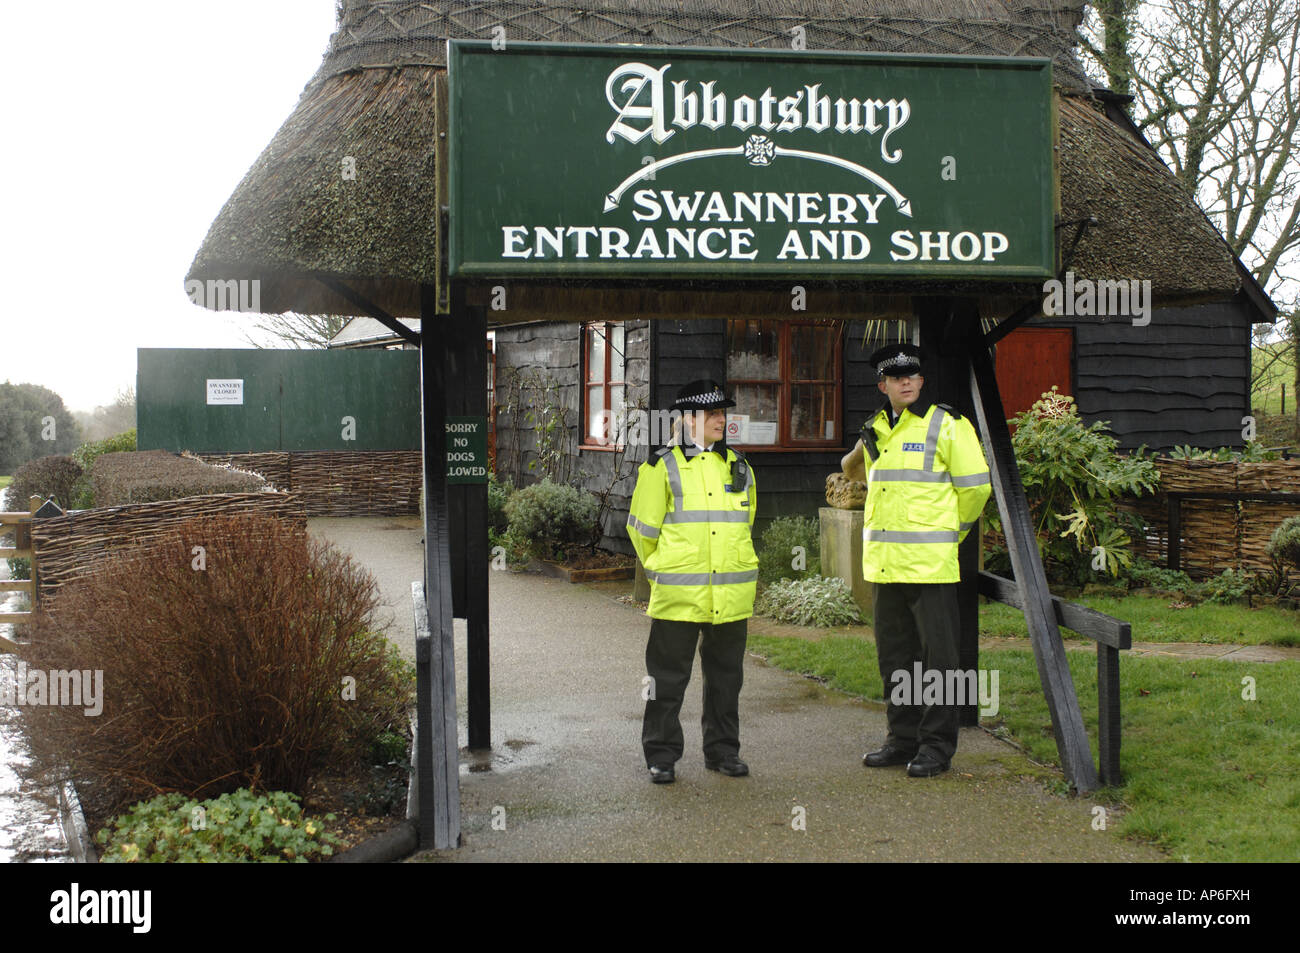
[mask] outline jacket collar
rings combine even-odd
[[[922,394],[904,411],[912,414],[920,418],[924,418],[929,411],[933,404]],[[870,419],[873,422],[880,413],[888,413],[891,409],[890,403],[887,396],[882,402],[876,412]]]
[[[702,449],[693,443],[688,446],[683,445],[681,448],[683,455],[688,462],[695,457],[705,453],[712,452],[716,453],[725,461],[728,457],[728,448],[724,437],[714,443],[711,451],[707,451]]]

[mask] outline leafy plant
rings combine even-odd
[[[489,531],[495,530],[499,533],[504,533],[509,525],[505,510],[510,497],[515,491],[513,484],[507,479],[503,482],[499,480],[494,472],[490,472],[488,483],[488,521]]]
[[[101,846],[103,863],[160,862],[307,862],[308,858],[332,855],[339,838],[325,831],[320,820],[304,818],[296,795],[279,791],[256,795],[246,788],[201,802],[177,793],[166,794],[139,803],[97,833],[96,840]],[[323,820],[334,821],[334,815],[326,814]]]
[[[772,521],[762,535],[758,553],[759,561],[759,581],[763,584],[772,584],[781,579],[799,579],[820,574],[820,530],[818,521],[803,517],[781,517]],[[801,559],[802,552],[803,569],[796,569],[794,564]]]
[[[127,452],[135,451],[137,447],[137,430],[133,428],[122,433],[101,440],[84,443],[75,449],[71,455],[84,472],[73,487],[72,509],[86,509],[95,506],[90,476],[93,464],[98,457],[106,453]]]
[[[599,504],[594,495],[574,487],[554,483],[547,479],[515,492],[505,507],[509,522],[508,536],[525,541],[543,558],[555,558],[566,543],[590,543],[598,514]]]
[[[1245,572],[1226,569],[1219,576],[1210,578],[1196,586],[1192,593],[1195,596],[1218,604],[1227,605],[1244,601],[1254,588],[1254,581],[1250,575]]]
[[[766,587],[756,601],[755,612],[781,622],[822,627],[855,624],[860,624],[864,621],[858,607],[844,581],[835,576],[831,578],[816,575],[800,580],[783,579]]]
[[[1137,530],[1134,517],[1119,511],[1116,505],[1119,497],[1137,497],[1154,491],[1159,479],[1158,470],[1142,448],[1124,457],[1117,453],[1118,441],[1106,431],[1107,421],[1083,425],[1072,397],[1056,393],[1055,386],[1028,410],[1014,418],[1013,444],[1044,564],[1051,582],[1077,585],[1093,580],[1098,571],[1118,575],[1131,563],[1130,532]],[[985,515],[995,530],[1003,529],[992,498]]]
[[[1141,557],[1135,557],[1127,566],[1124,574],[1130,582],[1130,588],[1151,588],[1188,593],[1195,589],[1195,582],[1184,572],[1158,566]]]

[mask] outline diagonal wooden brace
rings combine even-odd
[[[1043,566],[1029,508],[1020,477],[988,347],[977,345],[970,350],[972,393],[1014,574],[1023,595],[1023,609],[1065,776],[1080,794],[1097,789],[1097,775]]]

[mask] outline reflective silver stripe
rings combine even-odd
[[[642,535],[648,538],[656,538],[660,536],[660,529],[642,522],[633,515],[629,513],[627,522],[627,526],[635,529]]]
[[[892,481],[903,482],[948,482],[950,476],[946,471],[938,472],[930,470],[910,469],[877,469],[869,472],[870,482],[888,482]]]
[[[946,411],[936,405],[934,409],[931,421],[926,438],[926,445],[923,468],[928,471],[934,469],[934,461],[937,449],[937,442],[943,419],[946,415]]]
[[[758,575],[757,569],[749,571],[726,573],[666,573],[646,570],[646,575],[649,580],[663,585],[678,586],[693,586],[713,584],[734,584],[756,582]]]
[[[961,523],[959,528],[959,532],[964,532],[972,528],[977,525],[978,521],[972,521],[970,522],[965,522]]]
[[[670,488],[674,499],[674,509],[681,510],[683,506],[683,496],[681,476],[675,453],[670,449],[663,457],[667,471]]]
[[[959,531],[895,531],[872,529],[867,529],[865,538],[867,542],[876,542],[910,544],[955,543],[959,541]]]
[[[954,486],[961,487],[971,487],[989,484],[991,481],[989,472],[962,476],[953,476],[952,479]]]
[[[666,513],[664,519],[664,524],[674,523],[741,522],[745,523],[749,522],[749,515],[747,511],[691,510],[689,511],[677,511]]]

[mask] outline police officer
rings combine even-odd
[[[894,704],[896,688],[906,701],[916,701],[923,687],[914,683],[918,661],[924,673],[939,672],[945,686],[957,684],[946,673],[959,671],[958,544],[976,523],[991,491],[989,471],[972,424],[946,405],[932,404],[922,396],[921,353],[915,346],[904,344],[882,347],[869,358],[879,377],[878,389],[887,397],[879,411],[864,424],[862,437],[841,463],[847,477],[868,483],[864,514],[864,577],[874,584],[874,626],[880,671],[887,700],[888,735],[882,747],[863,756],[865,766],[880,767],[906,763],[909,777],[931,777],[948,770],[959,738],[956,699],[944,698],[945,704]]]
[[[739,759],[739,703],[748,618],[753,613],[758,563],[751,536],[756,510],[754,474],[743,456],[725,445],[726,408],[735,406],[715,381],[701,380],[686,384],[678,393],[672,409],[682,413],[679,443],[661,450],[640,467],[627,522],[628,533],[652,588],[648,614],[653,619],[645,658],[650,681],[643,723],[643,751],[652,782],[663,784],[675,781],[675,765],[684,751],[679,715],[698,643],[703,675],[703,743],[706,768],[734,777],[748,775],[748,766]]]

